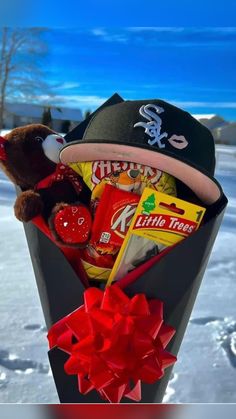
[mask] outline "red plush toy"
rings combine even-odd
[[[4,137],[0,137],[0,164],[4,172],[13,182],[21,188],[22,192],[18,195],[14,207],[16,217],[21,221],[27,222],[33,219],[37,216],[42,215],[49,228],[52,235],[57,244],[64,246],[83,247],[88,243],[91,227],[91,216],[89,211],[86,206],[89,199],[88,191],[79,175],[74,172],[71,168],[65,166],[59,162],[59,152],[66,143],[63,137],[54,132],[47,127],[39,124],[33,124],[14,129]]]

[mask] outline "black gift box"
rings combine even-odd
[[[176,334],[167,348],[172,354],[177,355],[202,280],[213,245],[222,220],[225,207],[228,200],[223,196],[207,223],[192,235],[177,245],[168,253],[134,282],[125,287],[125,292],[130,296],[140,292],[145,293],[148,298],[157,298],[164,301],[164,322],[176,328]],[[48,328],[53,324],[82,304],[84,287],[59,249],[32,224],[26,224],[25,230],[45,318]],[[53,349],[48,352],[53,374],[59,397],[61,402],[76,403],[99,403],[103,402],[98,394],[94,391],[86,395],[80,394],[77,389],[77,377],[65,375],[64,364],[68,355],[57,349]],[[167,368],[164,378],[152,385],[142,384],[142,398],[141,402],[146,403],[161,402],[171,373],[171,368]]]
[[[176,329],[176,333],[167,348],[172,354],[177,355],[189,320],[214,242],[222,220],[227,201],[224,194],[219,201],[207,209],[204,225],[200,229],[173,248],[156,263],[132,283],[126,284],[124,291],[130,296],[139,293],[145,293],[148,298],[156,298],[164,301],[164,321]],[[83,304],[83,295],[84,287],[72,268],[58,248],[30,222],[24,226],[36,279],[46,323],[48,328],[53,324]],[[104,403],[96,391],[92,391],[85,396],[78,392],[77,376],[68,376],[64,371],[64,364],[68,357],[65,353],[53,347],[49,352],[49,358],[60,401],[66,403]],[[172,369],[168,367],[163,378],[154,384],[150,385],[142,383],[142,396],[141,403],[158,403],[162,401]],[[83,122],[72,132],[67,135],[69,141],[80,138],[89,120]],[[122,101],[120,96],[116,95],[109,100]],[[132,403],[129,399],[124,398],[121,402]]]

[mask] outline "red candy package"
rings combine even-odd
[[[122,190],[108,184],[106,184],[98,206],[95,215],[92,228],[91,238],[87,247],[82,252],[81,260],[84,268],[89,278],[103,281],[108,279],[118,253],[125,237],[139,201],[140,200],[140,196],[136,194]]]
[[[122,244],[140,199],[139,195],[122,190],[107,184],[102,195],[102,197],[96,212],[94,222],[93,221],[92,233],[90,242],[98,248],[109,251],[114,254],[114,250],[120,248]]]

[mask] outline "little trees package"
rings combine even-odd
[[[142,263],[151,256],[160,252],[166,247],[174,245],[197,230],[203,218],[205,212],[205,208],[162,193],[149,188],[145,188],[138,205],[129,229],[108,280],[108,286],[112,281],[120,279],[130,271]]]

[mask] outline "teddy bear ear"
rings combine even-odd
[[[5,151],[5,146],[6,142],[7,142],[5,138],[0,136],[0,160],[5,161],[7,160],[6,152]]]

